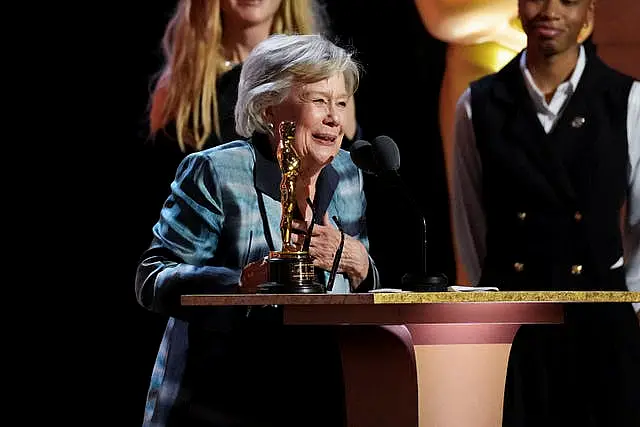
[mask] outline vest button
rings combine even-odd
[[[576,276],[581,274],[583,269],[583,266],[581,265],[572,265],[571,268],[571,274]]]
[[[522,221],[523,219],[524,221],[527,215],[526,212],[518,212],[517,217]]]
[[[519,262],[515,262],[513,266],[515,271],[518,272],[522,272],[524,269],[524,264]]]
[[[581,213],[582,212],[576,211],[574,215],[574,218],[576,222],[580,222],[581,221],[583,217]]]

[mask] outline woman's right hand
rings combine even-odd
[[[268,265],[266,259],[260,259],[262,260],[255,261],[248,264],[243,268],[240,279],[239,288],[241,293],[256,293],[257,286],[268,281]]]

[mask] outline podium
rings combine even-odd
[[[503,391],[509,345],[521,324],[562,324],[564,304],[607,302],[640,302],[640,292],[608,292],[602,291],[492,292],[377,293],[360,294],[282,295],[233,295],[227,294],[183,295],[181,299],[182,306],[262,306],[267,305],[282,306],[284,323],[291,325],[338,325],[345,389],[347,425],[351,427],[440,427],[472,426],[477,427],[499,427],[501,423]]]

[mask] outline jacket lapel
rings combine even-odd
[[[525,165],[531,173],[528,178],[533,183],[533,187],[546,198],[557,204],[562,204],[575,199],[575,195],[557,152],[549,143],[549,138],[539,120],[532,100],[527,90],[519,66],[520,54],[504,69],[498,84],[494,88],[494,96],[503,103],[506,114],[505,132],[506,136],[505,140],[512,144],[517,151],[523,152]]]
[[[339,181],[338,173],[330,163],[320,173],[316,186],[316,195],[314,203],[314,222],[317,224],[322,224],[323,218],[328,209]]]
[[[260,213],[263,225],[264,234],[271,251],[281,250],[282,242],[280,231],[280,219],[281,209],[279,184],[282,176],[270,147],[267,136],[262,134],[256,134],[252,137],[251,141],[255,149],[256,160],[254,170],[254,186],[256,189]]]
[[[590,99],[600,99],[600,91],[607,87],[606,82],[598,82],[599,64],[595,57],[588,55],[586,66],[576,89],[558,122],[554,132],[554,141],[560,145],[556,152],[554,165],[557,169],[558,180],[568,194],[570,194],[576,201],[578,197],[576,190],[571,184],[572,180],[569,171],[574,170],[586,169],[591,172],[579,176],[584,188],[591,188],[591,182],[597,174],[597,166],[602,158],[596,151],[598,146],[604,146],[597,141],[598,124],[594,122],[591,112]],[[588,161],[589,167],[580,164]]]

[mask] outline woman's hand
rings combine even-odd
[[[244,267],[241,275],[239,287],[241,293],[256,293],[257,286],[268,281],[268,265],[266,259],[262,259],[248,264]]]
[[[323,224],[315,224],[313,228],[309,249],[309,253],[314,262],[314,266],[321,268],[327,271],[331,271],[335,255],[338,249],[341,240],[340,231],[333,225],[329,221],[328,216],[326,213],[323,219]],[[366,249],[362,243],[349,235],[345,235],[344,247],[337,272],[346,274],[349,278],[352,288],[356,289],[367,276],[369,267],[369,259]],[[293,227],[302,230],[308,229],[308,225],[304,221],[294,220]],[[296,234],[294,238],[294,243],[302,245],[305,236]]]

